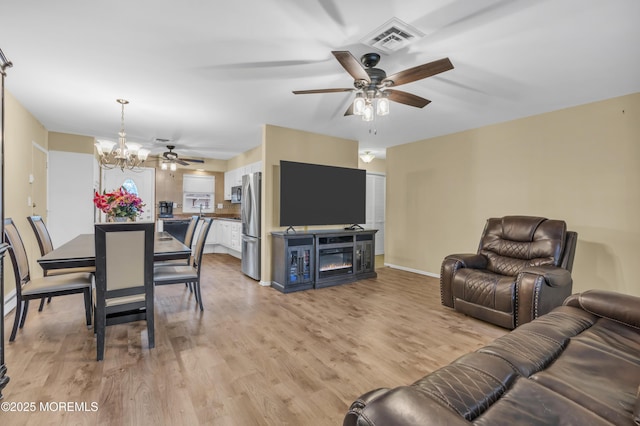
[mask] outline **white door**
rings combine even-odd
[[[87,154],[58,151],[49,151],[48,221],[46,222],[54,247],[58,247],[80,234],[93,233],[95,220],[93,199],[94,193],[98,188],[93,177],[97,165],[93,154]]]
[[[386,192],[386,175],[367,173],[366,180],[366,222],[365,227],[369,229],[379,229],[375,236],[375,255],[379,255],[384,254],[385,202]]]
[[[134,187],[137,191],[137,195],[141,198],[145,205],[142,215],[137,219],[143,221],[155,221],[155,168],[142,168],[140,171],[123,170],[119,169],[103,170],[101,191],[110,192],[119,188],[124,185],[129,189]],[[101,214],[101,220],[105,220],[103,212]]]

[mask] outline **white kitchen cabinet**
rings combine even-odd
[[[183,192],[198,193],[213,193],[215,190],[215,177],[207,175],[197,175],[185,174],[183,177]]]
[[[205,241],[204,253],[226,253],[239,258],[241,254],[241,223],[237,221],[214,219],[211,225],[209,232]],[[192,245],[192,250],[195,250],[195,246],[204,221],[200,220],[196,228]]]
[[[214,220],[212,224],[208,235],[206,240],[206,244],[209,245],[215,245],[220,244],[220,238],[219,240],[220,230],[220,221],[218,220]]]
[[[230,247],[231,245],[231,222],[222,220],[221,222],[220,220],[221,225],[220,236],[220,244],[226,247]]]
[[[183,177],[183,205],[182,209],[184,213],[213,213],[215,209],[214,205],[215,195],[215,177],[207,175],[193,175],[185,174]]]
[[[231,189],[233,185],[235,170],[231,170],[224,173],[224,199],[227,200],[231,200]]]
[[[231,188],[234,186],[242,186],[242,177],[247,174],[252,173],[258,172],[262,171],[262,162],[258,161],[238,168],[227,171],[224,175],[224,200],[231,200]]]
[[[231,222],[230,245],[230,249],[237,251],[241,251],[242,231],[242,226],[240,222]]]

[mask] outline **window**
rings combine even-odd
[[[137,196],[138,196],[138,189],[135,183],[132,179],[128,178],[130,179],[126,179],[122,186],[126,191]]]

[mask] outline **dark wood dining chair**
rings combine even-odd
[[[190,284],[194,290],[196,301],[199,305],[201,312],[203,309],[202,295],[200,282],[202,259],[205,242],[212,223],[212,218],[204,218],[202,227],[197,240],[195,250],[193,254],[193,263],[190,265],[172,265],[162,264],[154,267],[154,282],[156,286],[183,283]]]
[[[50,235],[42,217],[38,215],[34,215],[32,216],[28,216],[27,219],[33,230],[39,246],[41,256],[46,255],[54,249]],[[95,272],[95,267],[84,267],[82,268],[71,268],[43,270],[43,276],[49,276],[58,275],[81,272],[88,272],[92,273]],[[46,299],[42,297],[38,311],[42,311],[45,300]],[[47,302],[51,302],[51,297],[49,297]]]
[[[194,236],[198,221],[199,221],[199,216],[194,214],[191,218],[185,234],[185,239],[183,243],[188,247],[192,246]]]
[[[12,219],[7,217],[4,221],[4,230],[5,240],[10,246],[8,250],[11,258],[16,284],[16,309],[13,329],[9,340],[14,342],[18,328],[23,328],[29,305],[29,300],[60,296],[72,294],[83,293],[85,306],[86,324],[91,326],[91,301],[92,273],[78,272],[55,276],[47,276],[32,279],[30,275],[27,253],[20,235]]]
[[[95,225],[95,250],[96,256],[94,325],[97,338],[97,361],[104,359],[106,326],[144,320],[147,324],[148,346],[151,350],[155,345],[154,324],[154,297],[153,274],[154,240],[154,222],[132,222],[130,223],[100,223]]]
[[[189,224],[185,233],[185,238],[183,244],[191,249],[192,244],[195,233],[199,219],[199,215],[193,215],[190,220]],[[155,266],[159,266],[166,265],[170,266],[181,265],[191,265],[191,260],[192,256],[185,260],[181,259],[172,260],[160,261],[155,262]]]

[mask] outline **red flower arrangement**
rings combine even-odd
[[[141,199],[137,195],[130,193],[122,187],[109,193],[103,192],[103,195],[96,192],[93,201],[96,207],[108,216],[115,217],[122,217],[134,219],[134,218],[142,213],[145,205]]]

